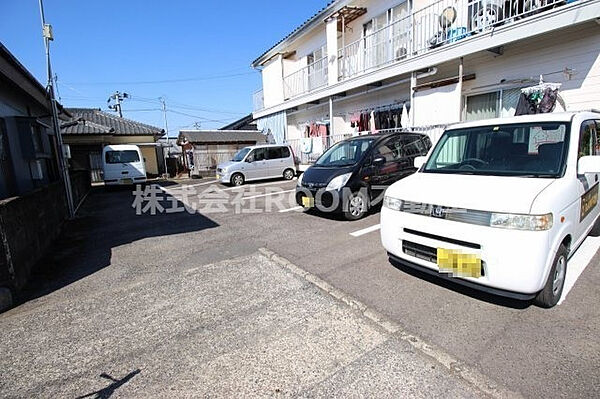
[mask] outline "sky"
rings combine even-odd
[[[65,107],[92,107],[107,110],[107,98],[117,90],[131,95],[122,104],[124,117],[164,128],[165,124],[158,97],[163,97],[166,101],[169,136],[176,137],[180,129],[193,128],[197,122],[203,130],[217,128],[252,112],[252,94],[261,87],[260,73],[250,67],[252,61],[327,4],[328,0],[284,0],[274,1],[138,0],[103,1],[81,0],[44,0],[46,22],[53,26],[54,40],[51,44],[52,67],[57,78],[58,97]],[[0,40],[44,86],[47,79],[38,0],[0,0]]]

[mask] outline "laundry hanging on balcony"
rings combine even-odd
[[[554,110],[558,96],[558,92],[561,86],[559,83],[547,83],[543,82],[543,76],[540,76],[540,81],[538,85],[523,88],[515,111],[515,116],[533,114],[546,113],[550,113]]]

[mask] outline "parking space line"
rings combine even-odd
[[[209,181],[195,184],[183,185],[181,186],[184,187],[194,187],[206,185],[218,183],[218,181],[216,180],[211,180],[213,181]]]
[[[252,185],[246,185],[231,187],[226,188],[221,190],[222,191],[226,191],[238,189],[242,189],[252,187],[260,187],[278,184],[285,184],[293,181],[297,179],[295,178],[291,180],[278,181],[267,183],[258,184]]]
[[[302,206],[298,206],[290,208],[287,209],[279,210],[279,213],[285,213],[294,211],[299,210],[303,208]]]
[[[600,247],[600,237],[594,237],[588,236],[581,245],[575,252],[569,260],[567,266],[567,271],[563,291],[558,304],[559,306],[566,298],[571,289],[573,288],[577,280],[591,261]]]
[[[291,190],[278,191],[270,193],[244,197],[241,198],[242,200],[251,199],[257,198],[270,196],[278,194],[287,193],[295,191],[295,189],[291,189]]]
[[[366,234],[376,231],[380,229],[380,224],[379,224],[360,230],[349,234],[354,237],[359,237]]]

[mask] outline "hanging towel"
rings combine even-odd
[[[408,127],[409,123],[409,116],[408,111],[406,105],[406,103],[403,103],[401,118],[400,125],[401,123],[401,127],[405,128]]]
[[[538,113],[551,113],[555,107],[558,94],[558,90],[552,90],[551,88],[547,88],[544,92],[543,96],[539,104],[538,109]]]
[[[534,102],[530,100],[527,94],[521,93],[515,112],[515,116],[523,115],[536,114],[537,112],[537,108]]]
[[[375,112],[371,110],[369,122],[370,130],[372,133],[376,133],[377,132],[375,120]]]

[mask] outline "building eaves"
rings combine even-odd
[[[97,108],[71,108],[67,110],[75,117],[70,122],[76,121],[79,123],[65,123],[62,128],[63,134],[104,134],[109,133],[113,135],[123,135],[127,136],[134,135],[151,135],[155,137],[159,137],[164,135],[164,130],[153,126],[123,118],[117,116],[103,111]]]
[[[252,67],[256,68],[276,54],[284,44],[307,32],[313,27],[322,22],[325,17],[332,12],[334,8],[338,6],[338,3],[341,3],[345,0],[332,0],[324,7],[279,41],[263,53],[252,62]]]

